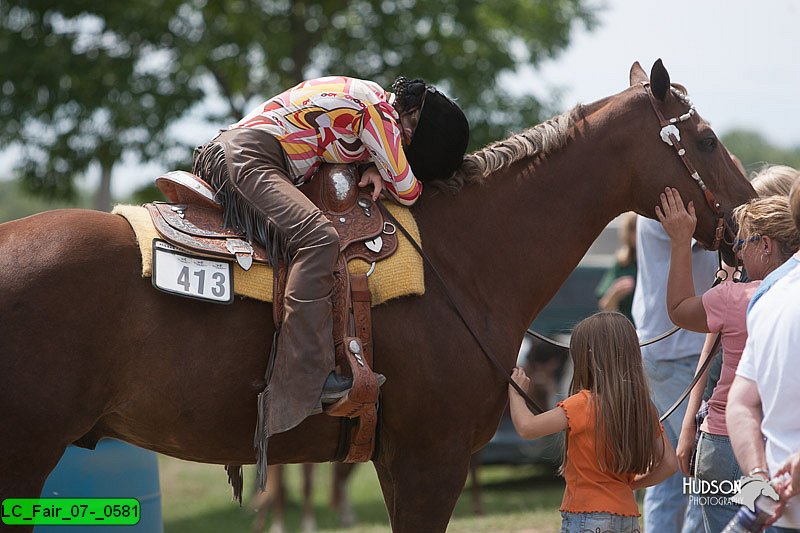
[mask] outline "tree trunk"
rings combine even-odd
[[[114,163],[112,162],[100,162],[101,172],[100,182],[96,191],[93,205],[95,209],[103,211],[111,211],[111,183],[112,171]]]

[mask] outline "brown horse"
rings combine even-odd
[[[243,298],[229,308],[158,293],[142,275],[139,251],[127,221],[107,213],[67,210],[44,213],[0,226],[0,498],[39,496],[44,480],[70,442],[88,446],[105,435],[185,460],[223,464],[253,464],[257,393],[261,390],[273,331],[270,306]],[[525,330],[569,274],[611,218],[629,209],[653,218],[660,191],[671,185],[698,207],[697,240],[711,246],[717,219],[672,147],[662,142],[656,110],[670,118],[687,112],[687,104],[670,91],[669,77],[659,60],[651,72],[652,103],[645,83],[647,76],[637,63],[631,69],[631,86],[620,93],[574,110],[469,156],[462,170],[479,169],[486,179],[468,182],[457,195],[429,194],[413,209],[426,249],[474,332],[510,372]],[[426,266],[426,295],[398,299],[374,309],[375,369],[389,377],[383,388],[379,451],[374,461],[393,530],[402,532],[444,531],[466,478],[471,454],[491,439],[507,400],[507,379],[489,361],[448,300],[440,282]],[[678,124],[686,156],[718,199],[724,214],[756,194],[705,121],[694,115]],[[270,463],[327,462],[336,455],[340,421],[320,414],[270,441]],[[723,244],[723,253],[732,258],[730,246]]]

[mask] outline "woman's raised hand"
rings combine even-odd
[[[694,206],[692,201],[688,202],[688,206],[684,207],[683,201],[677,189],[666,187],[665,192],[660,194],[661,206],[655,206],[656,215],[672,242],[690,242],[694,233],[697,220]]]

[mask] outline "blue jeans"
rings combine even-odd
[[[743,475],[734,454],[728,437],[702,432],[696,452],[696,476],[698,480],[715,481],[731,481],[739,480]],[[739,509],[739,505],[733,504],[728,500],[729,494],[700,494],[703,519],[706,533],[716,533],[722,531]]]
[[[561,533],[640,533],[641,530],[639,525],[638,518],[634,516],[624,516],[607,513],[577,513],[561,512],[562,520]]]
[[[646,533],[704,533],[703,520],[701,506],[689,502],[688,494],[684,492],[684,476],[679,470],[671,477],[659,484],[646,489],[643,510],[644,529]],[[643,360],[644,368],[648,378],[654,402],[660,414],[664,413],[678,398],[693,377],[700,355],[694,355],[674,360],[660,361]],[[684,401],[664,423],[665,432],[673,447],[677,447],[677,442],[688,401]]]

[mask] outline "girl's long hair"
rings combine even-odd
[[[583,389],[591,391],[595,416],[595,448],[598,464],[601,470],[616,473],[643,474],[660,462],[664,451],[656,437],[659,433],[658,413],[651,399],[648,383],[644,371],[638,338],[631,322],[623,315],[617,312],[600,312],[580,322],[573,331],[570,342],[570,351],[574,364],[574,372],[571,385],[572,395]],[[562,470],[566,463],[566,454]]]

